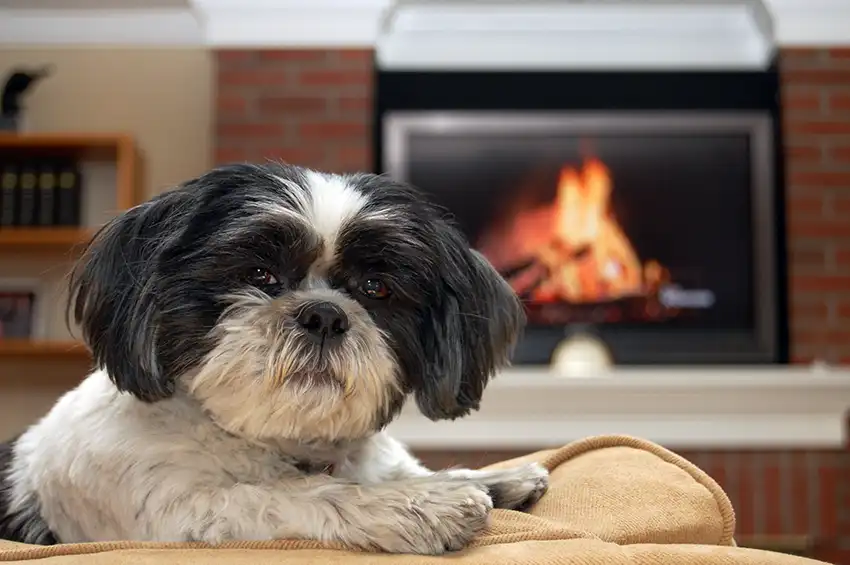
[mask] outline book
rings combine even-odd
[[[17,215],[18,173],[17,167],[12,163],[2,163],[0,166],[0,228],[16,226]]]
[[[17,197],[18,205],[18,213],[15,225],[23,227],[28,227],[35,226],[37,222],[37,170],[35,165],[27,163],[21,166],[18,178],[18,193]]]
[[[51,164],[44,164],[40,169],[38,177],[38,226],[49,227],[57,225],[58,208],[56,195],[57,189],[57,178],[54,170],[55,166]]]
[[[58,183],[57,188],[56,205],[57,209],[56,224],[62,226],[80,226],[81,212],[81,177],[79,169],[75,164],[66,163],[59,166],[57,172]]]

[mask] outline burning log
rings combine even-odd
[[[504,266],[499,270],[519,295],[532,301],[545,303],[598,304],[634,296],[645,296],[657,291],[661,281],[669,279],[669,273],[655,261],[642,263],[616,218],[611,207],[612,184],[609,172],[602,162],[592,158],[579,171],[567,166],[561,171],[555,200],[549,206],[520,212],[505,232],[485,234],[489,249],[481,249],[488,257],[502,258],[493,262]]]

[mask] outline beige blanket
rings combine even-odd
[[[38,561],[46,565],[143,565],[160,563],[261,565],[266,564],[313,564],[364,565],[394,563],[409,565],[451,564],[456,565],[564,565],[568,564],[601,565],[729,565],[812,565],[820,562],[802,558],[736,547],[733,538],[735,526],[734,512],[726,495],[710,477],[683,458],[650,442],[623,436],[601,436],[578,441],[559,449],[547,450],[492,466],[499,467],[532,460],[540,462],[551,471],[550,491],[527,513],[494,509],[489,529],[462,552],[442,557],[379,554],[309,541],[234,542],[213,548],[199,543],[164,544],[160,543],[114,542],[39,547],[0,541],[0,562]]]

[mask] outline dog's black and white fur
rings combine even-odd
[[[519,508],[537,500],[547,487],[547,472],[535,464],[497,471],[428,471],[382,429],[395,417],[410,393],[427,418],[453,419],[476,409],[489,378],[505,363],[525,317],[513,291],[438,210],[410,188],[381,176],[325,174],[292,166],[271,164],[223,166],[128,211],[99,230],[72,276],[71,311],[100,367],[60,400],[48,415],[0,452],[0,467],[5,468],[0,496],[0,537],[33,543],[115,540],[197,540],[215,543],[233,539],[301,538],[337,542],[382,551],[436,554],[461,548],[484,527],[491,507]]]

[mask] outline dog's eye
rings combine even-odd
[[[278,280],[272,273],[265,269],[261,268],[255,268],[250,271],[248,275],[248,280],[250,284],[259,287],[266,287],[279,284]]]
[[[389,297],[391,293],[389,288],[382,280],[375,278],[367,278],[360,285],[360,291],[366,296],[372,299],[380,300]]]

